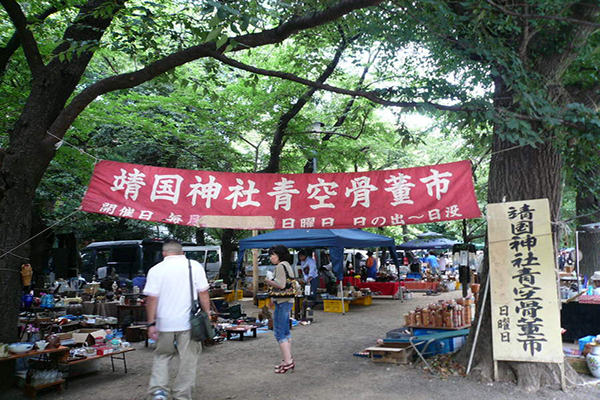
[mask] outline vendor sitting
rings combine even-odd
[[[595,271],[590,280],[592,283],[594,289],[593,294],[596,295],[600,295],[600,271]]]

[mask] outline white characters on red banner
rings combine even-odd
[[[281,207],[283,210],[289,211],[291,207],[292,195],[294,194],[298,194],[301,192],[298,190],[293,188],[295,181],[283,177],[280,182],[276,182],[273,188],[273,191],[266,193],[270,196],[275,196],[275,200],[274,209],[277,210]]]
[[[453,205],[449,207],[446,207],[446,218],[451,218],[462,217],[461,213],[460,215],[459,213],[459,209],[458,205]]]
[[[315,224],[315,218],[304,218],[300,219],[300,228],[314,228]]]
[[[183,181],[183,177],[176,175],[155,175],[155,178],[150,198],[153,203],[156,200],[165,200],[170,201],[174,204],[177,204],[179,199],[180,193],[181,184]]]
[[[236,209],[239,204],[240,207],[251,206],[260,207],[261,204],[257,201],[252,201],[252,196],[261,192],[255,188],[255,182],[251,180],[248,180],[248,189],[244,189],[244,182],[242,179],[236,178],[237,185],[229,187],[231,194],[224,199],[227,200],[233,200],[232,209]],[[243,197],[247,196],[246,200],[239,202],[239,198]]]
[[[179,224],[184,221],[181,215],[177,215],[171,212],[170,215],[165,221],[166,222],[174,224]]]
[[[391,225],[404,225],[406,224],[403,215],[395,214],[392,216],[391,217]]]
[[[141,213],[140,214],[138,218],[141,220],[147,220],[149,221],[152,217],[154,213],[151,211],[147,210],[143,210],[139,212]]]
[[[354,227],[355,226],[366,226],[366,217],[355,217],[353,220]]]
[[[200,221],[201,215],[199,215],[193,214],[195,215],[190,215],[190,218],[187,224],[186,225],[199,227],[200,225]]]
[[[321,223],[323,228],[324,227],[333,227],[335,222],[334,218],[328,217],[326,218],[322,218]]]
[[[119,211],[119,216],[124,217],[129,217],[133,218],[135,210],[135,209],[130,207],[124,206]]]
[[[429,210],[428,213],[429,219],[430,221],[441,220],[441,214],[439,209],[431,209],[433,210]]]
[[[282,228],[286,229],[291,229],[295,227],[295,219],[291,218],[286,218],[288,219],[282,219]]]
[[[112,214],[116,211],[117,205],[115,204],[104,202],[106,203],[103,203],[99,210],[100,213]]]
[[[400,173],[397,175],[390,175],[388,179],[385,179],[385,182],[390,184],[390,186],[384,189],[384,190],[392,193],[394,201],[390,203],[393,207],[400,204],[414,204],[414,201],[410,197],[411,188],[415,187],[415,184],[408,181],[413,177]]]
[[[434,197],[438,200],[441,200],[441,194],[448,192],[450,180],[442,178],[452,177],[452,173],[448,172],[441,173],[435,169],[429,169],[432,175],[425,178],[420,179],[420,181],[426,184],[428,195]]]
[[[321,178],[317,178],[318,182],[317,184],[309,184],[307,188],[307,192],[309,193],[308,199],[316,199],[320,203],[311,205],[309,206],[313,209],[328,208],[335,208],[335,205],[331,203],[325,203],[325,201],[329,199],[333,196],[337,195],[337,191],[333,190],[340,186],[334,182],[325,182],[325,180]]]
[[[141,187],[146,185],[143,178],[147,176],[136,168],[135,167],[132,173],[128,173],[126,170],[121,168],[121,175],[117,175],[113,176],[114,178],[113,185],[110,189],[113,191],[117,191],[124,190],[124,198],[127,199],[131,198],[134,201],[136,201]]]
[[[349,198],[352,193],[354,195],[353,202],[351,207],[355,207],[358,203],[367,208],[371,207],[370,206],[370,192],[379,190],[376,186],[370,184],[371,177],[362,176],[351,180],[352,188],[346,188],[345,196]]]
[[[385,225],[386,221],[386,218],[382,216],[380,216],[373,218],[371,221],[371,225],[377,226],[381,226]]]
[[[202,177],[195,176],[197,183],[191,184],[189,185],[192,190],[190,191],[186,197],[192,196],[192,205],[195,206],[197,201],[197,196],[199,195],[201,199],[206,200],[205,205],[207,209],[211,208],[211,200],[216,200],[218,197],[223,186],[217,182],[214,176],[210,175],[208,183],[202,183]]]

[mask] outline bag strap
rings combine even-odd
[[[198,309],[197,303],[194,300],[193,282],[192,277],[191,261],[192,260],[188,259],[189,278],[190,286],[190,290],[192,305],[191,311],[194,315]]]

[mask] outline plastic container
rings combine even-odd
[[[596,336],[588,336],[578,339],[579,347],[580,352],[583,352],[585,345],[594,341],[595,341]]]
[[[341,313],[343,312],[342,309],[342,301],[340,300],[323,300],[324,304],[324,312]],[[344,312],[349,312],[350,304],[348,301],[344,301]]]

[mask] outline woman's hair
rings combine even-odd
[[[280,262],[281,262],[285,261],[290,262],[291,258],[290,254],[286,246],[282,245],[275,245],[269,248],[269,255],[274,254],[278,256]]]

